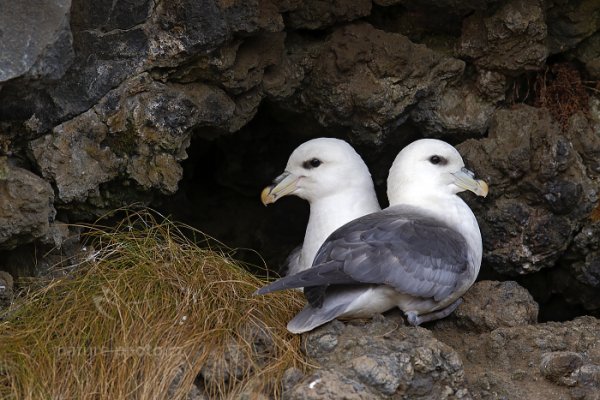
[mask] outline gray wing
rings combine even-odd
[[[394,287],[397,291],[419,297],[440,300],[448,296],[469,277],[469,261],[468,246],[465,239],[456,231],[414,207],[397,206],[356,219],[348,223],[332,233],[319,250],[310,269],[281,279],[259,290],[258,294],[295,287],[305,287],[305,292],[311,305],[318,307],[322,304],[326,288],[331,285],[366,284],[384,284]]]

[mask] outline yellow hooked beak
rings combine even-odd
[[[479,196],[486,197],[488,193],[489,189],[487,184],[485,181],[476,179],[474,177],[474,173],[466,168],[463,167],[460,171],[453,173],[452,174],[454,178],[454,183],[461,188],[472,192]]]
[[[297,188],[297,184],[301,177],[293,174],[286,171],[275,179],[271,185],[264,188],[261,193],[261,199],[262,203],[266,206],[277,201],[279,199],[294,192]]]

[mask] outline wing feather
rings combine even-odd
[[[469,250],[465,238],[455,230],[417,208],[404,206],[394,206],[378,212],[353,220],[332,233],[317,252],[312,268],[295,275],[283,278],[258,291],[262,293],[296,287],[311,287],[310,305],[317,307],[321,305],[326,288],[331,285],[366,284],[386,284],[403,293],[424,298],[433,298],[438,301],[448,296],[469,277]]]

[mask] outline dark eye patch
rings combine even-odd
[[[322,163],[322,161],[316,158],[313,158],[309,160],[303,162],[303,168],[307,169],[311,169],[319,167]]]
[[[430,162],[435,165],[443,165],[447,164],[447,160],[443,157],[438,155],[434,155],[429,158],[429,160]]]

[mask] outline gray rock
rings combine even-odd
[[[468,389],[475,399],[496,399],[505,398],[542,400],[547,399],[591,398],[600,387],[598,376],[600,355],[596,344],[600,338],[600,320],[590,317],[582,317],[571,321],[560,323],[549,323],[511,327],[502,327],[489,332],[477,334],[467,334],[463,331],[442,330],[434,332],[437,338],[457,351],[463,361]]]
[[[170,2],[160,3],[153,12],[150,28],[149,59],[153,65],[162,66],[175,66],[190,56],[202,55],[225,44],[237,33],[247,35],[262,32],[275,32],[283,30],[283,20],[274,4],[269,1],[254,0],[250,1],[239,0],[223,3],[206,0],[200,1],[184,0],[180,2]]]
[[[411,118],[428,136],[462,138],[471,137],[475,135],[482,135],[486,132],[490,120],[496,109],[496,104],[483,97],[475,87],[469,84],[458,87],[449,87],[437,96],[432,96],[418,103],[411,113]]]
[[[303,379],[305,375],[300,369],[293,367],[286,369],[283,375],[282,380],[282,388],[284,392],[288,392],[295,386],[299,383],[301,379]]]
[[[14,298],[14,281],[12,277],[8,272],[4,271],[0,271],[0,310],[9,306],[12,302]]]
[[[182,389],[182,381],[186,367],[181,366],[177,371],[168,389],[166,396],[167,400],[175,399],[194,400],[210,400],[195,383],[192,384],[190,389],[186,395],[183,398],[181,393]]]
[[[538,305],[527,290],[512,281],[499,282],[495,281],[481,281],[476,283],[463,295],[463,302],[451,316],[437,323],[434,329],[450,329],[447,324],[452,324],[469,332],[481,332],[492,331],[501,327],[509,327],[533,324],[537,322],[538,312]]]
[[[600,399],[600,365],[596,364],[586,364],[574,371],[571,375],[572,379],[576,382],[576,387],[571,390],[571,396],[576,399],[595,400]]]
[[[91,108],[110,91],[131,77],[145,70],[176,67],[180,64],[189,64],[190,60],[226,45],[237,35],[248,36],[282,31],[283,20],[276,6],[269,1],[236,1],[224,3],[188,1],[159,3],[154,8],[154,2],[147,0],[139,0],[123,3],[102,0],[89,7],[75,4],[72,11],[72,28],[75,53],[72,64],[61,80],[31,84],[20,80],[4,86],[0,95],[0,115],[10,115],[12,119],[23,122],[33,118],[37,123],[28,125],[36,134],[45,133],[60,123]],[[244,124],[254,115],[247,102],[241,102],[239,113],[245,117]],[[260,102],[261,97],[255,97],[253,103]]]
[[[292,390],[285,394],[285,399],[296,400],[314,400],[339,399],[342,394],[344,399],[351,400],[360,400],[377,399],[378,397],[371,392],[362,384],[349,378],[343,374],[334,370],[320,370],[310,376],[300,384],[294,387]]]
[[[71,0],[37,1],[24,0],[16,2],[8,0],[1,0],[0,5],[0,25],[1,29],[0,34],[0,83],[22,76],[34,79],[44,78],[55,79],[62,77],[73,59],[72,38],[69,26],[69,19]]]
[[[406,398],[416,399],[451,398],[470,398],[463,384],[463,376],[462,363],[453,350],[434,339],[430,332],[422,328],[402,327],[391,318],[380,318],[365,324],[353,322],[346,325],[338,321],[323,326],[305,336],[304,343],[307,355],[320,365],[320,370],[302,380],[284,396],[291,399],[336,399],[343,392],[353,399]]]
[[[475,86],[481,97],[485,98],[489,101],[496,102],[505,100],[505,94],[507,86],[507,80],[505,76],[497,72],[479,69],[478,71]]]
[[[578,353],[566,351],[556,351],[542,354],[540,365],[540,371],[545,378],[558,384],[566,386],[574,386],[577,381],[570,379],[570,375],[583,364],[583,356]]]
[[[209,393],[212,392],[218,393],[219,389],[219,385],[227,384],[231,384],[237,380],[241,380],[252,369],[252,361],[249,356],[242,347],[234,343],[226,345],[224,349],[214,350],[215,355],[207,357],[202,366],[199,376],[204,386]],[[218,350],[219,354],[215,354]]]
[[[549,2],[549,6],[546,12],[547,16],[549,49],[552,55],[573,48],[583,40],[597,32],[600,28],[600,4],[595,0],[578,0],[576,1],[555,1]]]
[[[582,220],[588,216],[598,199],[598,185],[587,176],[582,160],[569,139],[560,133],[559,129],[547,111],[526,106],[516,106],[510,110],[499,110],[492,119],[488,137],[479,141],[469,140],[458,146],[466,161],[478,174],[490,184],[490,194],[485,201],[466,199],[478,216],[484,242],[484,261],[500,273],[512,275],[536,272],[542,268],[554,266],[567,249],[576,233],[580,229]]]
[[[463,1],[459,0],[376,0],[375,3],[383,5],[401,4],[409,8],[415,8],[419,7],[428,8],[439,8],[451,13],[459,13],[463,14],[466,12],[476,10],[482,10],[494,9],[497,5],[502,3],[502,0],[467,0]]]
[[[352,21],[370,14],[371,8],[371,0],[361,0],[357,1],[349,0],[338,0],[334,1],[320,0],[310,0],[308,1],[303,1],[299,7],[287,13],[286,18],[286,25],[295,29],[322,29],[339,22],[345,22]]]
[[[219,130],[227,132],[236,132],[251,120],[256,113],[261,102],[266,95],[280,96],[284,93],[288,96],[292,94],[294,89],[299,85],[300,79],[289,80],[289,76],[281,75],[290,71],[295,67],[290,64],[288,59],[284,59],[284,44],[285,34],[278,32],[265,32],[253,37],[242,40],[232,40],[216,50],[200,56],[193,62],[170,72],[167,76],[169,80],[179,82],[178,90],[183,90],[190,96],[194,96],[193,86],[203,84],[195,82],[210,83],[212,87],[230,97],[226,100],[233,105],[231,114],[224,118],[218,126]],[[165,76],[161,74],[155,74],[155,79],[165,80]],[[229,110],[228,104],[225,110]]]
[[[55,211],[53,206],[54,194],[50,185],[40,177],[24,169],[12,165],[6,157],[0,157],[0,249],[12,249],[18,245],[31,242],[46,235],[49,229],[49,223],[54,219]]]
[[[93,192],[98,192],[99,185],[117,176],[119,166],[116,155],[105,146],[101,146],[101,142],[105,140],[108,130],[94,110],[90,110],[77,118],[56,127],[53,133],[32,141],[30,145],[33,156],[43,176],[55,184],[58,190],[58,197],[62,202],[83,201]]]
[[[586,169],[587,174],[591,177],[600,177],[600,107],[600,101],[593,98],[590,101],[590,110],[587,117],[583,112],[578,112],[570,118],[566,130],[566,134],[575,149],[581,156]]]
[[[580,304],[586,309],[591,310],[600,309],[600,300],[598,297],[598,290],[600,290],[600,246],[597,238],[600,237],[600,221],[596,220],[587,222],[578,234],[576,234],[571,245],[565,255],[561,260],[560,267],[552,271],[551,276],[553,285],[556,291],[561,293],[569,303]]]
[[[487,16],[482,12],[477,12],[464,20],[462,34],[458,50],[461,56],[471,58],[476,66],[490,70],[500,71],[509,74],[516,75],[528,70],[536,70],[541,68],[545,61],[548,54],[546,46],[547,29],[544,18],[544,10],[542,1],[511,0],[502,5],[493,15]]]
[[[600,80],[600,31],[590,37],[578,46],[575,53],[577,57],[584,65],[587,72],[592,80]]]
[[[439,92],[446,84],[462,74],[464,66],[462,61],[435,53],[424,46],[414,44],[402,35],[383,32],[365,23],[344,26],[334,31],[320,51],[305,78],[305,85],[298,98],[298,106],[315,114],[320,124],[326,127],[336,126],[349,129],[363,141],[379,143],[382,133],[388,132],[404,122],[408,116],[406,110],[420,99]]]
[[[27,125],[34,135],[45,133],[60,123],[91,108],[105,95],[138,70],[147,59],[147,37],[142,25],[131,26],[123,21],[131,16],[126,8],[117,6],[104,16],[113,21],[107,25],[113,27],[119,22],[118,26],[106,32],[107,23],[102,16],[89,15],[96,7],[87,8],[75,3],[71,11],[71,26],[73,38],[74,57],[72,62],[60,80],[44,80],[32,81],[24,78],[11,81],[3,87],[0,96],[0,115],[9,115],[11,120],[24,121],[34,119],[36,123]],[[108,5],[110,9],[111,1],[102,1],[97,7]],[[117,17],[116,13],[125,13],[121,17]],[[145,1],[146,7],[151,1]],[[66,57],[55,57],[62,60]],[[131,14],[137,18],[139,15]]]
[[[177,85],[167,85],[155,82],[146,73],[129,80],[103,98],[97,106],[75,118],[56,127],[53,132],[31,142],[30,147],[33,158],[44,177],[56,185],[61,203],[89,203],[91,215],[97,215],[107,208],[119,207],[127,203],[127,198],[111,195],[111,189],[105,187],[108,182],[129,182],[135,184],[123,187],[117,184],[112,187],[113,192],[126,191],[133,196],[154,190],[170,194],[176,191],[183,172],[180,162],[187,157],[186,149],[189,144],[192,129],[202,126],[214,126],[229,122],[235,113],[235,106],[229,97],[219,89],[201,84],[194,84],[182,89]]]

